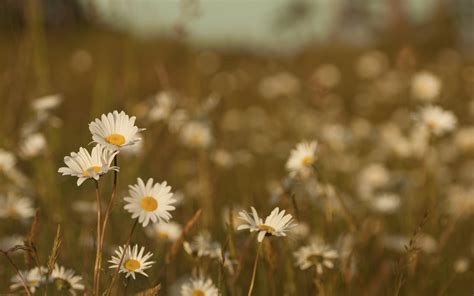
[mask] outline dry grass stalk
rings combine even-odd
[[[57,261],[57,259],[59,255],[59,251],[61,247],[62,241],[61,225],[58,225],[56,234],[50,256],[49,256],[47,264],[48,272],[48,276],[52,272]]]

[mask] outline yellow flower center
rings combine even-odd
[[[154,198],[151,196],[145,196],[141,199],[140,203],[140,207],[144,210],[148,212],[151,212],[157,209],[158,205],[158,201]]]
[[[314,161],[314,157],[309,155],[307,156],[306,156],[302,159],[302,163],[304,166],[308,166],[312,164]]]
[[[124,144],[125,142],[125,137],[119,134],[112,134],[108,136],[107,135],[106,140],[107,142],[113,145],[120,146]]]
[[[134,259],[129,259],[124,263],[124,267],[129,271],[134,271],[138,269],[141,265],[139,261]]]
[[[7,212],[10,217],[16,217],[18,214],[18,212],[16,208],[15,207],[11,207],[7,209]]]
[[[205,293],[201,290],[197,289],[193,291],[192,296],[205,296]]]
[[[266,231],[266,232],[271,234],[272,233],[276,230],[272,227],[264,224],[260,224],[256,226],[261,230]]]
[[[99,166],[93,166],[89,168],[88,169],[83,171],[83,175],[86,177],[89,177],[90,176],[90,172],[92,172],[92,171],[96,173],[99,173],[101,169]]]
[[[164,232],[159,232],[158,234],[158,238],[163,240],[167,240],[169,237],[168,233]]]
[[[323,261],[323,257],[320,255],[316,254],[312,254],[307,257],[307,260],[316,264],[321,263]]]

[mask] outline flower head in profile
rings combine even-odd
[[[300,269],[305,270],[313,266],[316,268],[316,271],[320,276],[323,272],[323,268],[333,269],[334,265],[333,261],[338,258],[338,254],[336,250],[330,248],[330,247],[318,242],[313,242],[312,244],[302,247],[293,253],[296,260],[296,264]]]
[[[186,283],[181,286],[181,296],[218,296],[219,292],[217,288],[213,283],[211,279],[207,278],[193,278]]]
[[[0,218],[7,218],[26,219],[30,218],[34,216],[35,210],[33,206],[32,200],[26,197],[19,197],[11,192],[9,192],[6,197],[0,196],[0,203],[3,205],[0,208]]]
[[[159,241],[165,240],[168,241],[172,241],[170,242],[176,241],[180,236],[182,231],[182,227],[180,224],[171,221],[167,223],[156,223],[152,225],[147,229],[147,233],[150,237],[155,238]]]
[[[315,152],[317,147],[317,141],[313,141],[311,142],[302,142],[297,145],[290,153],[289,159],[286,164],[286,168],[292,176],[299,175],[304,177],[309,175],[312,166],[316,160]]]
[[[239,212],[239,218],[245,222],[237,228],[239,230],[248,229],[252,232],[259,232],[257,238],[259,242],[262,242],[265,236],[286,236],[288,231],[296,225],[291,214],[285,214],[285,210],[280,211],[278,207],[273,210],[270,215],[266,217],[265,221],[259,217],[257,212],[253,206],[252,209],[252,214],[245,211]]]
[[[136,119],[134,116],[130,117],[124,112],[113,111],[112,113],[104,114],[99,118],[89,124],[89,129],[92,134],[93,141],[104,146],[108,149],[114,151],[118,150],[122,147],[132,145],[139,141],[138,133],[143,130],[134,125]]]
[[[47,275],[47,269],[43,267],[36,267],[32,269],[27,271],[20,271],[21,276],[18,274],[12,277],[11,282],[10,289],[14,290],[23,289],[23,278],[26,285],[31,293],[35,293],[36,289],[47,282],[46,273]]]
[[[92,150],[90,154],[86,149],[81,147],[77,153],[74,152],[64,158],[64,161],[67,167],[61,167],[57,172],[67,175],[78,177],[77,184],[79,186],[88,179],[93,179],[98,180],[100,176],[105,174],[111,170],[119,171],[119,168],[111,165],[114,158],[118,152],[111,152],[101,145],[97,145]]]
[[[151,220],[153,223],[160,222],[168,222],[172,216],[169,212],[174,210],[175,208],[172,204],[176,202],[171,191],[171,187],[167,185],[166,181],[161,183],[154,183],[152,178],[148,179],[146,185],[141,178],[137,178],[137,184],[129,186],[129,191],[130,197],[125,197],[124,199],[127,203],[123,208],[132,214],[132,219],[138,218],[139,223],[141,223],[145,228]]]
[[[112,264],[108,268],[119,268],[119,273],[125,273],[125,277],[127,278],[131,275],[134,280],[136,277],[136,273],[142,274],[146,277],[149,277],[145,272],[145,270],[150,268],[155,261],[147,261],[154,255],[150,252],[144,254],[146,248],[141,247],[139,251],[137,244],[132,249],[129,245],[125,251],[125,247],[120,246],[118,250],[115,251],[116,256],[112,256],[112,258],[108,262]],[[120,264],[122,256],[124,258]]]
[[[72,270],[56,264],[51,274],[51,279],[56,287],[57,290],[64,293],[68,292],[72,295],[76,295],[76,290],[84,290],[85,286],[81,283],[82,281],[82,277],[74,274],[76,273]]]
[[[455,116],[452,112],[445,110],[438,106],[428,105],[421,109],[418,115],[420,124],[433,134],[437,136],[441,136],[455,129],[457,124],[457,120]]]

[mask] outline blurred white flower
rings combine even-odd
[[[3,205],[0,208],[0,218],[13,218],[22,220],[23,219],[27,219],[33,217],[35,212],[31,199],[24,197],[19,197],[15,194],[9,192],[7,196],[0,196],[0,203]]]
[[[413,97],[421,101],[426,102],[433,102],[439,95],[441,91],[441,87],[442,85],[441,81],[437,76],[432,73],[426,71],[422,71],[415,74],[412,79],[411,84],[411,92]]]
[[[21,277],[17,274],[13,276],[11,280],[12,284],[10,285],[10,289],[14,290],[23,289],[23,278],[25,281],[26,285],[31,293],[35,293],[36,289],[47,282],[47,276],[46,278],[47,269],[43,267],[36,267],[32,269],[27,271],[20,271]]]
[[[309,175],[311,171],[313,165],[316,160],[316,156],[315,154],[317,146],[316,140],[311,142],[302,142],[297,145],[290,153],[290,155],[286,163],[286,168],[290,173],[290,175],[294,176],[299,175],[305,177]]]
[[[191,148],[206,148],[210,146],[213,140],[212,132],[208,124],[196,121],[190,121],[183,126],[180,136],[183,143],[187,146]]]
[[[84,285],[81,283],[83,279],[80,275],[75,275],[75,272],[71,269],[67,269],[64,267],[56,264],[51,274],[51,279],[54,283],[57,290],[62,293],[66,293],[68,292],[72,295],[76,295],[76,290],[81,290],[81,291],[85,289]]]
[[[356,62],[355,69],[358,76],[364,79],[373,79],[381,75],[384,70],[388,67],[388,59],[385,54],[379,51],[370,51],[362,55]]]
[[[377,196],[376,196],[369,200],[370,205],[374,211],[384,214],[387,214],[395,212],[400,206],[401,200],[400,202],[400,198],[397,194],[389,193],[384,193]]]
[[[181,296],[218,296],[219,292],[216,286],[213,284],[211,279],[207,278],[193,278],[186,283],[181,286]]]
[[[3,237],[0,239],[0,250],[6,251],[18,245],[23,246],[24,244],[25,237],[18,235],[13,235],[9,236]]]
[[[179,224],[175,222],[171,221],[172,222],[164,223],[156,223],[152,225],[148,228],[147,229],[146,233],[147,233],[149,237],[154,238],[158,241],[169,241],[173,242],[177,240],[180,236],[182,231],[182,226]]]
[[[324,268],[333,269],[334,265],[333,261],[339,257],[337,251],[323,244],[316,242],[314,242],[309,245],[300,248],[293,254],[296,260],[296,264],[300,269],[305,270],[311,267],[315,265],[318,275],[322,275]]]
[[[16,158],[14,154],[10,152],[0,148],[0,171],[8,172],[10,170],[15,167],[16,163]]]
[[[62,98],[61,96],[56,94],[57,95],[50,95],[38,98],[31,103],[34,110],[39,113],[43,112],[47,112],[52,110],[59,106],[62,102]]]
[[[43,134],[39,133],[35,133],[25,137],[20,145],[20,154],[22,157],[27,159],[35,157],[44,152],[47,146],[46,141],[46,140]]]
[[[458,218],[465,218],[470,216],[474,214],[474,187],[468,188],[464,188],[460,186],[455,185],[450,188],[448,197],[446,211],[451,215]]]
[[[459,274],[464,273],[468,270],[470,266],[470,262],[468,258],[464,257],[461,257],[454,262],[454,271]]]
[[[339,83],[341,79],[341,73],[338,67],[332,64],[323,64],[316,69],[312,76],[313,81],[319,85],[320,85],[326,88],[332,88],[336,87]]]
[[[264,98],[268,99],[272,99],[285,96],[289,96],[298,92],[300,88],[300,83],[298,79],[292,74],[287,72],[282,72],[266,77],[260,82],[258,89],[260,93]]]
[[[418,115],[419,124],[423,126],[433,134],[437,136],[440,136],[451,131],[455,129],[457,124],[457,120],[453,113],[449,111],[444,110],[438,106],[428,105],[421,109]]]
[[[171,115],[174,108],[176,104],[174,95],[168,92],[164,91],[157,94],[154,98],[154,103],[151,109],[148,114],[148,119],[153,122],[160,121],[168,120]]]

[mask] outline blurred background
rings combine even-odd
[[[277,206],[292,210],[291,202],[281,196],[294,189],[301,211],[301,224],[307,225],[306,234],[283,243],[273,240],[258,274],[260,280],[272,284],[256,286],[255,295],[312,295],[312,276],[295,269],[291,252],[316,235],[339,250],[341,259],[334,271],[325,278],[327,295],[391,295],[397,288],[397,265],[405,253],[404,246],[421,221],[430,199],[438,201],[423,229],[423,241],[407,272],[401,295],[467,295],[474,290],[471,264],[474,253],[472,231],[474,207],[474,0],[68,0],[4,0],[0,2],[0,152],[1,194],[13,190],[29,197],[41,211],[37,245],[43,258],[47,258],[59,223],[64,231],[60,261],[82,274],[87,289],[93,263],[83,259],[93,257],[94,214],[91,203],[94,192],[90,183],[77,188],[72,180],[57,173],[64,156],[91,142],[87,124],[103,113],[121,109],[137,117],[138,126],[147,128],[142,145],[120,159],[119,199],[127,194],[127,184],[133,184],[137,177],[167,180],[183,200],[172,218],[183,226],[199,207],[206,212],[187,239],[207,229],[222,246],[235,243],[235,249],[229,248],[241,277],[223,273],[206,266],[209,275],[227,295],[246,295],[255,250],[242,233],[229,231],[225,223],[229,209],[255,207],[265,213]],[[425,104],[436,104],[456,114],[458,131],[430,143],[432,150],[416,150],[415,114]],[[292,147],[304,139],[319,141],[317,169],[326,181],[289,183],[284,164]],[[199,262],[182,255],[164,276],[152,273],[169,296]],[[109,237],[110,247],[120,244],[131,222],[121,200],[113,210]],[[27,235],[32,220],[13,225],[6,214],[0,222],[0,239]],[[162,262],[169,246],[139,230],[136,240],[156,252],[155,261]],[[2,267],[0,271],[0,293],[7,292],[13,269]],[[375,204],[372,194],[389,191],[398,196],[387,203]],[[151,287],[151,281],[140,279],[128,289],[135,292]],[[348,209],[358,221],[358,231],[353,230],[344,213]],[[331,195],[332,187],[343,193],[341,199]],[[111,191],[104,185],[104,197]]]

